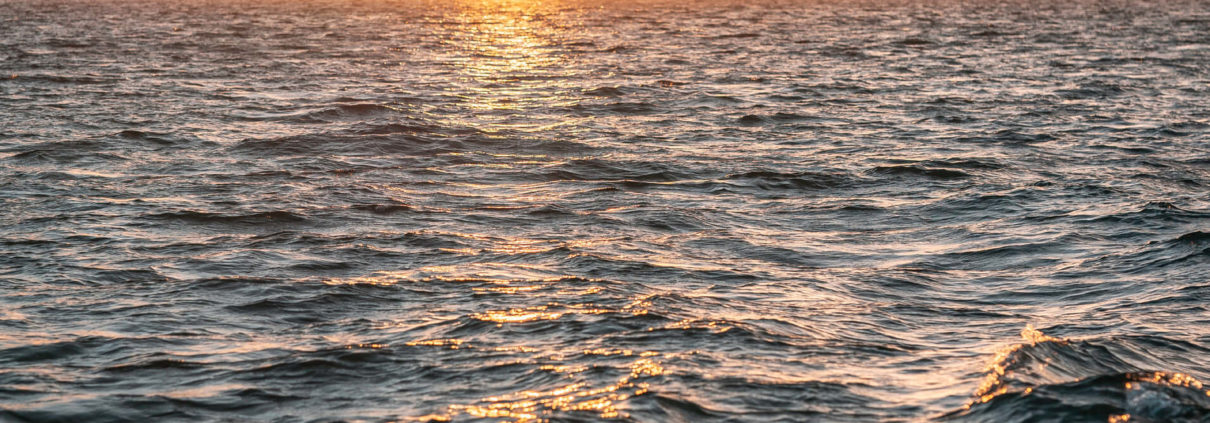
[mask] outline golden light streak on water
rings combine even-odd
[[[451,405],[447,414],[437,418],[451,418],[461,412],[476,417],[503,418],[518,423],[547,421],[541,416],[553,411],[590,411],[602,418],[626,417],[626,413],[618,408],[618,403],[634,396],[647,394],[651,386],[635,380],[665,374],[664,368],[654,359],[660,353],[650,351],[640,353],[641,358],[630,364],[630,373],[610,385],[594,388],[583,382],[574,383],[546,391],[525,390],[505,395],[484,398],[481,405]],[[543,370],[571,375],[583,371],[584,367],[566,366],[543,366]],[[586,354],[632,356],[634,352],[622,350],[604,350],[600,351],[585,351]]]
[[[540,108],[574,105],[579,99],[568,79],[576,76],[569,71],[568,56],[559,53],[561,40],[569,30],[556,14],[548,13],[557,2],[497,0],[493,1],[461,3],[457,13],[444,16],[450,32],[442,38],[454,54],[447,59],[462,70],[461,81],[451,93],[472,110],[477,111],[476,122],[450,122],[454,124],[471,124],[488,133],[509,130],[537,132],[580,122],[585,119],[566,116],[529,116],[526,122],[514,120],[515,115]],[[511,165],[524,165],[520,162]]]
[[[498,323],[518,323],[529,322],[539,320],[554,320],[562,317],[563,313],[555,312],[543,312],[547,308],[543,306],[526,309],[516,309],[492,311],[474,314],[470,317],[480,320]]]
[[[1009,367],[1013,364],[1010,360],[1014,353],[1026,346],[1036,345],[1043,342],[1053,342],[1064,343],[1064,340],[1048,336],[1037,330],[1032,325],[1028,325],[1019,333],[1026,343],[1016,344],[999,350],[986,368],[987,374],[975,392],[975,401],[966,405],[967,409],[975,403],[985,403],[1000,395],[1008,392],[1008,387],[1001,383],[1001,379],[1007,374]]]
[[[459,349],[465,342],[465,340],[459,339],[434,339],[430,340],[412,341],[407,343],[408,346],[434,346],[447,347],[450,349]]]

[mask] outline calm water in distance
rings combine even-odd
[[[1210,417],[1210,169],[1210,4],[1203,1],[599,1],[577,0],[325,1],[0,1],[0,422],[390,422],[394,421],[875,422],[1210,422]]]

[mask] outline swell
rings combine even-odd
[[[1198,380],[1181,368],[1155,369],[1171,361],[1167,357],[1179,357],[1184,365],[1193,364],[1183,359],[1205,354],[1210,351],[1188,342],[1158,337],[1121,337],[1067,340],[1047,336],[1028,326],[1021,333],[1026,342],[1006,348],[997,354],[973,400],[965,407],[943,415],[942,420],[981,422],[987,421],[1022,422],[1050,419],[1062,421],[1124,421],[1128,420],[1190,422],[1203,421],[1210,416],[1210,391]]]

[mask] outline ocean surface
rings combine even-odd
[[[609,422],[1209,422],[1210,405],[1210,3],[1203,1],[1011,1],[530,0],[368,1],[4,0],[0,2],[0,422]]]

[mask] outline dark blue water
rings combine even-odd
[[[752,422],[1208,422],[1210,416],[1210,262],[1210,4],[1203,1],[937,2],[473,0],[448,1],[7,1],[0,8],[0,422],[267,422],[519,421]]]

